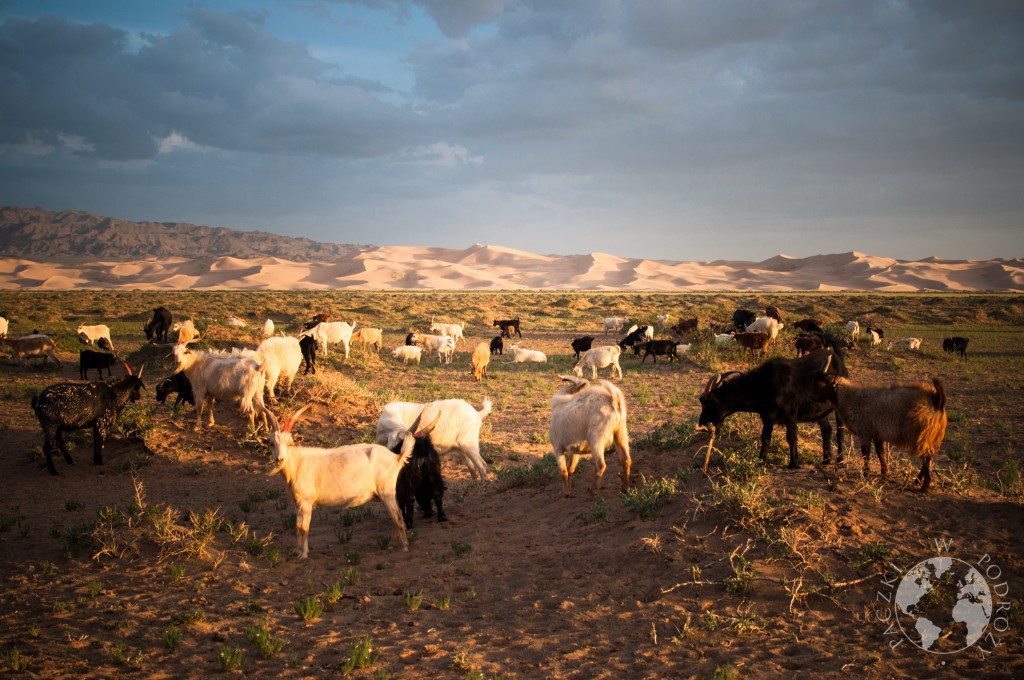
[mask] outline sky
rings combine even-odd
[[[0,0],[0,205],[83,210],[127,220],[172,221],[277,233],[336,243],[464,248],[480,243],[546,254],[608,253],[622,257],[681,261],[750,260],[854,251],[899,259],[1024,257],[1024,3],[1017,1],[683,0],[122,0]]]

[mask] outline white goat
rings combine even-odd
[[[874,347],[881,344],[881,339],[877,332],[873,329],[868,329],[868,337],[870,346]]]
[[[226,320],[227,325],[236,328],[244,328],[248,327],[248,323],[244,320],[235,316],[228,316]]]
[[[264,338],[268,338],[274,335],[275,329],[275,325],[273,321],[268,318],[264,324],[262,333]]]
[[[112,352],[114,351],[110,335],[110,330],[108,326],[103,324],[93,325],[88,325],[80,324],[77,329],[78,340],[84,344],[96,344],[97,346],[104,347],[103,341],[107,342],[106,349]]]
[[[393,357],[402,359],[403,363],[407,364],[411,360],[418,364],[420,363],[422,352],[422,348],[410,345],[402,345],[395,348],[392,353]]]
[[[258,357],[189,350],[185,344],[174,346],[173,355],[177,363],[175,372],[184,371],[192,386],[196,407],[196,430],[201,429],[204,407],[208,412],[208,426],[214,425],[213,401],[239,401],[241,413],[248,417],[250,428],[255,426],[254,415],[259,414],[264,427],[268,427],[267,416],[273,414],[265,407],[263,395],[266,379],[263,366]]]
[[[302,331],[297,337],[310,336],[316,339],[321,351],[326,355],[329,343],[342,343],[344,351],[344,357],[347,361],[349,355],[351,338],[357,322],[350,323],[342,321],[336,322],[322,322],[310,329]]]
[[[667,325],[670,319],[670,314],[657,315],[657,325],[662,326]]]
[[[351,345],[362,344],[368,348],[372,345],[378,354],[382,346],[382,329],[378,328],[371,328],[365,327],[356,331],[352,334],[351,341]]]
[[[426,352],[437,352],[439,363],[451,363],[453,351],[455,347],[455,340],[449,336],[441,335],[430,335],[414,334],[414,342],[422,346]]]
[[[733,348],[737,346],[737,341],[732,333],[726,333],[722,334],[718,334],[714,336],[714,343],[716,348],[720,349]]]
[[[565,496],[571,495],[571,475],[575,472],[580,456],[591,453],[595,466],[595,478],[591,493],[597,493],[606,467],[604,454],[608,447],[614,445],[622,468],[621,476],[623,492],[629,488],[631,463],[625,398],[619,388],[604,379],[594,383],[574,376],[558,376],[571,384],[562,387],[552,396],[549,436],[561,473]],[[571,456],[571,462],[567,467],[566,456]]]
[[[9,324],[8,319],[0,316],[0,338],[6,338],[9,331]]]
[[[176,344],[185,345],[200,340],[200,335],[195,327],[192,318],[181,322],[177,322],[173,324],[171,330],[178,333]]]
[[[289,337],[280,336],[267,338],[261,342],[256,351],[262,355],[264,362],[264,370],[266,377],[266,389],[272,403],[276,403],[276,388],[280,379],[283,389],[290,390],[293,380],[301,365],[303,357],[299,340],[295,337]]]
[[[620,331],[628,319],[624,317],[608,317],[603,319],[603,327],[605,336],[610,331]]]
[[[858,321],[849,321],[844,328],[845,332],[851,336],[855,340],[859,338],[860,331],[860,327]]]
[[[909,337],[898,340],[889,342],[887,346],[888,351],[895,348],[919,351],[921,346],[922,340],[921,338]]]
[[[397,504],[396,487],[398,475],[411,457],[416,437],[427,436],[437,422],[416,432],[420,419],[416,418],[411,427],[400,434],[399,438],[403,440],[401,454],[397,456],[389,450],[377,444],[355,444],[328,449],[296,446],[290,430],[309,405],[305,405],[287,420],[283,428],[278,429],[276,419],[271,415],[274,426],[270,439],[270,450],[276,464],[272,475],[282,471],[296,507],[296,544],[300,559],[308,558],[308,536],[313,507],[328,506],[345,508],[356,507],[376,498],[382,502],[392,520],[393,536],[397,538],[405,552],[409,549],[403,516]]]
[[[597,370],[611,366],[611,375],[613,379],[618,373],[618,378],[622,380],[622,372],[619,360],[622,349],[617,345],[610,345],[591,349],[584,353],[572,370],[576,377],[582,378],[584,368],[590,367],[593,379],[597,380]]]
[[[0,338],[0,342],[10,347],[12,359],[21,365],[27,365],[27,360],[34,358],[44,358],[43,366],[52,358],[59,368],[62,364],[56,354],[56,343],[46,335],[38,334],[30,334],[16,339],[6,338]]]
[[[377,423],[376,442],[390,449],[394,447],[401,435],[427,407],[440,409],[441,416],[431,435],[431,442],[441,456],[454,454],[460,457],[475,479],[485,479],[487,474],[487,467],[480,455],[479,433],[484,419],[491,412],[492,404],[489,399],[485,399],[479,412],[463,399],[450,399],[425,403],[403,402],[391,402],[385,406]]]
[[[779,331],[783,328],[783,324],[773,317],[757,317],[754,322],[750,324],[746,327],[745,332],[762,332],[768,334],[771,341],[775,341],[778,335]]]
[[[439,335],[451,337],[456,344],[460,340],[465,339],[463,334],[465,323],[446,323],[434,322],[433,319],[429,330],[434,331]]]
[[[505,352],[511,355],[512,359],[509,363],[547,363],[547,356],[541,351],[522,348],[515,344],[512,344],[505,348]]]

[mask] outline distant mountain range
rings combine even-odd
[[[248,232],[183,223],[135,222],[102,216],[87,212],[71,210],[57,212],[36,208],[8,207],[0,208],[0,257],[29,259],[50,262],[131,261],[159,258],[210,256],[226,256],[242,258],[273,257],[296,261],[327,261],[350,257],[366,246],[321,243],[305,238],[288,237],[260,231]]]
[[[1024,292],[1024,262],[1020,259],[906,261],[854,252],[797,258],[781,255],[762,261],[667,262],[662,260],[628,259],[600,253],[564,256],[542,255],[499,246],[476,244],[464,249],[324,244],[306,239],[177,223],[128,222],[77,211],[51,212],[42,209],[0,208],[0,289],[181,289],[236,290],[335,289],[392,290],[819,291],[969,291],[990,290]]]

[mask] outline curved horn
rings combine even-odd
[[[143,364],[140,368],[138,372],[135,376],[136,378],[141,380],[141,376],[144,370],[145,366],[145,364]]]
[[[722,379],[722,373],[716,373],[710,378],[703,391],[703,394],[708,394],[719,384]]]
[[[125,367],[128,375],[134,375],[131,367],[126,360],[122,359],[121,360],[121,361]]]
[[[271,432],[280,431],[280,426],[279,422],[274,414],[268,410],[267,416],[271,426]]]
[[[307,404],[294,413],[292,416],[287,419],[282,430],[282,431],[287,433],[291,431],[291,429],[297,422],[303,413],[313,405],[311,404]]]
[[[442,414],[441,408],[437,408],[437,414],[429,425],[422,427],[418,430],[409,430],[415,432],[414,435],[417,438],[421,438],[427,435],[432,431],[439,421]],[[422,418],[422,413],[421,411],[420,418]],[[419,418],[417,420],[419,423]]]
[[[823,367],[820,369],[822,373],[828,373],[831,363],[833,357],[831,352],[829,352],[824,363]]]

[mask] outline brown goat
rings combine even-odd
[[[816,334],[802,334],[795,339],[793,343],[797,351],[798,357],[813,351],[824,347],[824,342],[821,336]]]
[[[763,332],[737,332],[733,336],[741,346],[749,350],[753,354],[758,352],[766,355],[768,346],[771,340],[771,336]]]
[[[883,477],[887,475],[886,444],[905,449],[922,460],[922,467],[915,481],[921,481],[920,491],[926,492],[930,485],[930,465],[943,440],[947,422],[943,384],[934,377],[931,383],[913,383],[886,385],[855,385],[848,379],[827,375],[828,382],[835,389],[838,415],[849,431],[859,439],[864,460],[864,474],[868,473],[871,447],[873,443]]]
[[[490,343],[485,341],[478,344],[475,348],[471,356],[472,372],[475,380],[479,381],[487,377],[487,367],[489,363],[491,354],[490,351]]]

